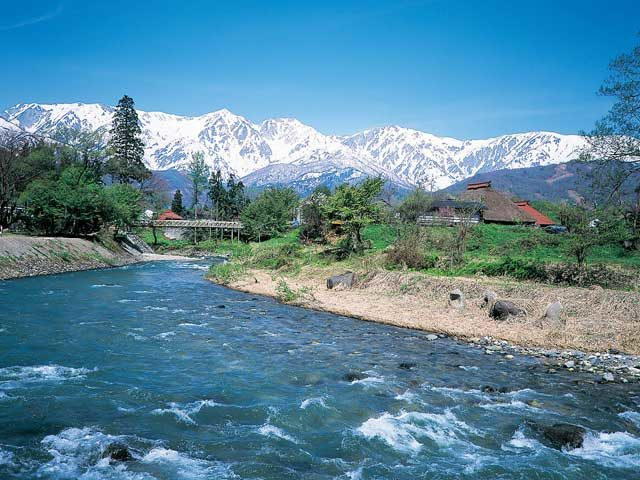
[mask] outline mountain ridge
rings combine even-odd
[[[161,112],[138,111],[145,145],[145,162],[152,170],[185,169],[193,152],[202,151],[208,164],[226,175],[233,174],[247,179],[248,184],[265,186],[271,182],[287,185],[301,181],[311,189],[316,182],[332,177],[354,181],[370,175],[379,175],[404,188],[421,185],[434,190],[441,189],[479,173],[497,170],[557,164],[575,159],[586,143],[579,135],[565,135],[552,132],[527,132],[474,140],[461,140],[394,125],[373,128],[349,135],[326,135],[294,118],[269,118],[257,124],[224,108],[198,116],[183,116]],[[107,137],[114,108],[100,103],[23,103],[7,109],[0,117],[27,132],[48,135],[62,127],[98,131]]]

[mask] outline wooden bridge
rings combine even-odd
[[[225,233],[229,233],[231,241],[235,239],[240,240],[240,233],[243,228],[242,222],[236,221],[225,221],[206,219],[195,220],[142,220],[133,223],[131,226],[147,228],[152,228],[155,238],[155,228],[169,228],[194,229],[194,243],[198,241],[198,230],[204,230],[204,237],[208,233],[208,239],[217,238],[224,239]]]

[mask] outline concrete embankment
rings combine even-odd
[[[22,277],[62,273],[67,272],[120,266],[139,262],[145,260],[142,256],[129,253],[114,244],[114,248],[107,248],[96,242],[78,238],[50,237],[34,237],[19,235],[5,235],[0,236],[0,280]]]

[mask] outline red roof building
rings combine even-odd
[[[535,224],[542,227],[557,224],[554,221],[534,208],[534,207],[530,205],[529,201],[519,201],[515,202],[517,206],[521,211],[525,212],[529,215],[535,219]]]
[[[168,210],[158,215],[158,220],[183,220],[183,217],[182,217],[171,210]]]

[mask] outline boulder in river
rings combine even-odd
[[[583,443],[586,430],[582,427],[576,425],[561,423],[543,427],[541,432],[546,443],[550,446],[559,450],[580,448]]]
[[[459,289],[455,289],[449,293],[449,305],[454,308],[459,309],[464,308],[464,296],[463,292]]]
[[[411,362],[403,362],[398,365],[398,368],[408,370],[410,370],[417,367],[417,363]]]
[[[349,271],[339,275],[335,275],[327,279],[326,283],[328,289],[332,289],[338,285],[342,285],[347,288],[352,288],[355,284],[357,279],[355,273]]]
[[[367,377],[367,375],[361,372],[357,371],[352,371],[350,372],[349,372],[343,376],[343,380],[347,381],[348,382],[352,382],[360,380],[362,380]]]
[[[109,458],[116,461],[129,461],[133,460],[133,457],[129,451],[128,447],[120,443],[115,442],[107,445],[102,454],[102,458]]]
[[[497,320],[502,321],[506,320],[510,317],[523,315],[525,313],[523,309],[519,307],[512,302],[504,300],[499,300],[494,303],[489,312],[489,316]]]

